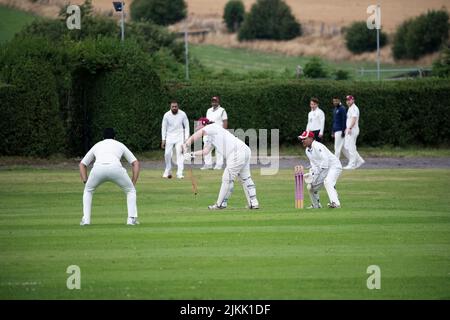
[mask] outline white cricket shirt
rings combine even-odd
[[[184,126],[184,139],[187,139],[189,136],[189,124],[187,116],[184,111],[180,110],[174,115],[170,110],[165,113],[162,122],[162,127],[161,132],[162,140],[176,140],[183,139],[183,124]]]
[[[354,127],[352,128],[358,128],[359,130],[359,115],[360,117],[359,108],[355,105],[357,104],[352,104],[347,111],[347,116],[346,127],[349,128],[352,122],[352,118],[355,117],[356,117],[356,121]]]
[[[325,115],[323,111],[318,107],[313,111],[312,109],[308,114],[308,122],[306,130],[313,131],[315,131],[320,130],[320,134],[323,135],[325,122]]]
[[[250,149],[243,141],[236,137],[227,130],[217,123],[206,125],[203,129],[208,138],[206,143],[214,146],[219,153],[225,156],[225,160],[232,152],[237,152],[241,150],[246,148]]]
[[[316,168],[343,168],[338,158],[332,153],[329,150],[326,146],[321,143],[314,140],[309,148],[305,148],[305,152],[311,164],[313,170]]]
[[[206,118],[207,118],[211,121],[220,125],[221,126],[223,126],[223,122],[228,119],[227,114],[225,109],[220,106],[219,105],[215,111],[213,107],[212,107],[207,110]]]
[[[123,144],[113,139],[106,139],[99,142],[92,147],[81,161],[84,165],[88,166],[95,159],[94,166],[98,164],[115,164],[121,166],[120,160],[123,156],[130,164],[137,160],[131,151]]]

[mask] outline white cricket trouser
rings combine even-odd
[[[323,169],[320,173],[316,174],[310,190],[309,188],[309,193],[314,206],[317,207],[319,200],[318,190],[324,185],[330,202],[334,202],[335,204],[340,206],[340,202],[338,196],[335,186],[340,175],[342,171],[342,167],[332,167],[327,169]]]
[[[349,159],[349,155],[347,151],[344,147],[345,137],[341,137],[342,131],[338,131],[334,133],[334,141],[335,139],[334,145],[335,155],[339,160],[340,158],[341,151],[347,159],[348,157]]]
[[[227,206],[227,203],[234,189],[234,180],[238,177],[241,184],[242,184],[247,201],[248,206],[258,206],[259,204],[256,195],[256,187],[251,177],[250,165],[251,151],[248,147],[246,147],[230,153],[226,158],[227,164],[222,176],[222,183],[217,202],[218,206]]]
[[[352,167],[356,166],[357,162],[362,162],[362,158],[357,151],[356,144],[357,138],[359,134],[359,128],[355,128],[351,130],[351,134],[346,133],[345,138],[344,145],[344,149],[346,149],[348,153],[348,157],[349,161],[348,165]]]
[[[177,163],[177,175],[183,175],[184,165],[184,158],[182,152],[182,146],[183,142],[182,140],[178,138],[179,139],[170,139],[166,140],[165,151],[165,163],[166,167],[165,168],[166,172],[170,172],[170,171],[172,167],[172,162],[173,150],[175,146],[176,159]]]
[[[115,183],[127,194],[127,201],[128,217],[137,217],[136,194],[136,190],[125,168],[120,165],[114,164],[96,164],[91,171],[84,189],[83,198],[83,218],[86,223],[90,223],[92,202],[93,194],[97,187],[101,184],[108,181]]]
[[[210,166],[212,166],[213,161],[212,157],[212,153],[215,148],[213,147],[215,146],[211,146],[210,152],[208,152],[205,156],[204,154],[204,159],[205,165]],[[224,156],[220,153],[219,153],[216,148],[215,152],[216,160],[216,167],[222,167],[224,162]],[[205,142],[207,141],[207,137],[204,137],[203,141]]]

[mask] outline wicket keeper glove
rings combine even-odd
[[[186,153],[184,154],[184,158],[186,161],[190,161],[195,158],[194,153],[192,152],[188,153]]]

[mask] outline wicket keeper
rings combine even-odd
[[[302,143],[311,165],[310,172],[304,175],[304,177],[311,200],[312,204],[308,209],[321,208],[319,193],[319,189],[324,185],[329,198],[328,208],[340,208],[340,203],[335,186],[338,178],[342,171],[342,165],[338,158],[332,153],[322,143],[315,141],[313,132],[306,130],[298,138]]]

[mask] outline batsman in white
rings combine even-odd
[[[233,191],[234,185],[234,180],[238,178],[243,187],[247,202],[247,208],[252,209],[259,209],[259,204],[256,194],[256,188],[251,176],[250,166],[251,150],[246,144],[221,126],[208,120],[208,118],[200,118],[197,122],[196,132],[190,137],[186,141],[183,147],[184,151],[189,150],[189,146],[195,141],[199,139],[203,136],[207,136],[208,140],[203,149],[193,152],[185,153],[185,158],[188,162],[196,156],[200,156],[210,152],[212,146],[225,157],[226,165],[222,177],[222,182],[219,194],[216,203],[207,207],[211,210],[223,209],[227,207],[228,201]]]
[[[342,171],[342,166],[338,158],[328,150],[326,146],[319,142],[314,140],[314,133],[311,131],[305,131],[298,137],[305,149],[305,152],[311,164],[310,172],[304,175],[304,178],[307,185],[312,204],[308,209],[321,208],[319,193],[320,188],[324,185],[329,198],[328,208],[340,208],[340,203],[335,186],[338,178]]]
[[[220,106],[220,100],[218,96],[213,96],[211,99],[211,107],[207,111],[206,118],[215,123],[219,125],[223,126],[226,130],[228,126],[228,118],[226,110]],[[204,155],[204,159],[205,163],[201,170],[205,170],[212,169],[212,163],[213,161],[212,156],[212,152],[214,148],[211,148],[210,152]],[[223,166],[224,157],[216,148],[216,163],[213,170],[221,170]],[[208,137],[206,135],[203,139],[205,144],[209,143],[207,142]]]
[[[189,137],[189,124],[187,116],[185,112],[179,109],[177,101],[172,101],[170,105],[170,110],[164,114],[161,131],[162,139],[161,146],[165,151],[165,170],[162,177],[165,178],[172,178],[171,170],[172,166],[172,161],[173,149],[175,146],[177,163],[177,179],[183,179],[184,161],[182,149],[182,145],[186,137]]]
[[[79,165],[81,179],[85,186],[83,196],[83,216],[80,225],[89,225],[91,221],[91,210],[93,194],[97,187],[101,184],[108,181],[115,183],[126,193],[128,214],[127,225],[135,225],[139,224],[137,219],[136,194],[135,185],[138,179],[140,169],[139,162],[129,149],[123,144],[115,140],[115,132],[113,128],[106,128],[103,135],[104,140],[99,142],[92,147],[81,161]],[[121,161],[122,155],[132,165],[132,180],[128,175],[126,169],[122,166]],[[87,168],[94,159],[95,157],[95,163],[88,177],[87,172]]]

